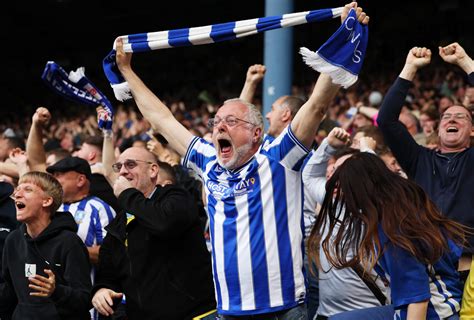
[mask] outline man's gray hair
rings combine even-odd
[[[260,128],[262,133],[258,142],[259,142],[260,144],[263,139],[264,125],[264,120],[262,114],[258,108],[255,105],[244,100],[239,98],[232,98],[234,99],[229,99],[225,101],[224,101],[223,105],[230,103],[237,102],[247,106],[248,110],[248,119],[245,120],[247,120],[256,126]]]

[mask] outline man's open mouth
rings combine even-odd
[[[458,132],[458,128],[453,126],[449,126],[448,128],[447,126],[446,132],[450,133],[454,133]]]
[[[230,153],[232,148],[232,146],[229,140],[225,139],[218,139],[219,148],[222,154]]]

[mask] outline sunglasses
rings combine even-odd
[[[117,173],[121,171],[122,166],[124,166],[127,170],[131,170],[138,166],[138,162],[141,162],[149,164],[154,164],[153,162],[140,160],[134,159],[128,159],[123,162],[124,163],[118,162],[113,164],[112,167],[113,171]]]

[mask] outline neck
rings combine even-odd
[[[147,198],[149,198],[153,191],[155,190],[156,186],[157,185],[152,185],[154,186],[150,186],[146,192],[143,192],[144,196]]]
[[[32,222],[26,223],[26,229],[28,234],[31,238],[35,238],[45,230],[50,223],[51,221],[50,214],[49,212],[45,212],[45,214],[41,215],[40,218]]]
[[[469,147],[449,147],[441,145],[440,144],[439,151],[439,152],[443,154],[444,153],[454,153],[461,152],[467,149]]]
[[[76,193],[69,198],[69,197],[64,199],[64,202],[67,203],[72,203],[77,202],[85,198],[89,195],[89,193],[84,191],[80,191]]]

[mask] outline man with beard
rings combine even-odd
[[[309,99],[301,108],[289,126],[271,143],[261,148],[263,133],[263,117],[255,106],[240,99],[226,100],[209,124],[212,129],[212,144],[193,135],[176,120],[168,108],[146,86],[131,68],[131,54],[123,52],[123,43],[119,39],[116,44],[117,53],[116,58],[118,67],[130,87],[135,100],[143,115],[183,158],[183,164],[197,173],[203,181],[206,194],[210,225],[214,278],[219,313],[222,319],[231,319],[256,315],[266,319],[306,319],[304,274],[303,273],[302,186],[300,169],[314,138],[316,130],[330,103],[340,88],[325,74],[321,74]],[[361,8],[357,8],[357,15],[360,22],[367,24],[369,19]],[[345,7],[344,17],[355,3]]]

